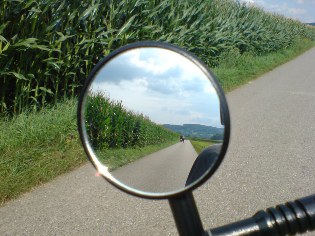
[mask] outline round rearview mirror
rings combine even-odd
[[[117,187],[131,194],[148,198],[168,198],[193,189],[205,181],[213,174],[220,164],[228,146],[230,127],[229,114],[226,100],[223,93],[214,76],[206,66],[193,55],[180,48],[169,44],[157,42],[137,42],[123,47],[111,53],[98,63],[89,76],[81,95],[78,107],[78,123],[80,135],[84,148],[90,160],[100,174]]]

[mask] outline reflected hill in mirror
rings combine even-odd
[[[188,124],[178,125],[168,124],[164,124],[163,126],[168,129],[172,131],[180,134],[185,136],[187,138],[194,138],[208,140],[222,141],[224,138],[224,128],[220,128],[198,124]]]

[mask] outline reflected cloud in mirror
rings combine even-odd
[[[219,97],[214,87],[203,71],[194,63],[180,54],[170,50],[154,47],[133,49],[120,54],[112,59],[100,69],[90,86],[86,101],[84,117],[89,140],[100,161],[109,168],[114,178],[126,185],[145,192],[162,193],[175,191],[184,188],[188,177],[192,171],[192,166],[196,166],[197,157],[201,150],[210,146],[218,148],[224,139],[224,127],[221,122]],[[200,170],[197,177],[191,178],[189,184],[193,182],[214,165],[216,157]],[[179,140],[182,135],[183,140]]]

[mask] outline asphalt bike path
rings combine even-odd
[[[189,172],[197,156],[197,154],[189,140],[186,140],[184,143],[180,142],[142,158],[130,164],[124,166],[113,172],[113,176],[128,186],[144,191],[158,193],[169,192],[182,189],[185,185]]]
[[[218,170],[212,178],[194,192],[195,199],[205,228],[212,228],[251,216],[258,210],[315,193],[315,160],[314,156],[315,150],[315,47],[297,58],[267,73],[258,79],[227,94],[231,117],[232,128],[229,148],[225,159]],[[100,177],[95,176],[95,171],[89,163],[74,171],[58,177],[54,180],[35,189],[16,200],[6,203],[0,210],[0,235],[177,235],[177,230],[167,200],[147,200],[128,195],[116,189]]]

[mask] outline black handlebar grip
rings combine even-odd
[[[252,235],[258,236],[263,235],[277,236],[288,235],[294,235],[298,233],[303,233],[309,230],[310,231],[315,230],[315,195],[311,195],[285,204],[281,204],[275,207],[269,208],[265,211],[262,210],[256,213],[253,217],[237,222],[224,226],[209,230],[207,235],[218,236],[224,236],[231,235],[235,236]]]
[[[305,212],[307,216],[308,222],[309,227],[308,230],[315,230],[315,195],[310,195],[312,196],[305,197],[295,201],[301,205]]]

